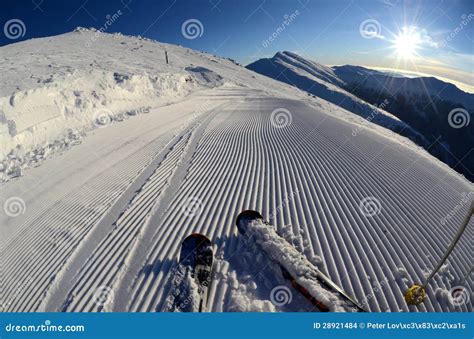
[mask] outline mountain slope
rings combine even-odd
[[[354,83],[359,83],[361,79],[364,79],[364,87],[369,89],[378,90],[381,86],[387,91],[391,93],[401,93],[408,97],[419,96],[434,97],[455,103],[459,103],[469,110],[474,110],[474,95],[461,90],[454,85],[440,80],[433,77],[417,77],[411,78],[391,73],[377,71],[358,66],[345,65],[343,66],[335,66],[331,68],[337,78],[347,84]]]
[[[334,71],[345,83],[342,87],[367,101],[377,101],[387,97],[392,102],[385,108],[414,128],[428,140],[430,145],[429,149],[431,153],[464,175],[474,182],[474,155],[471,151],[474,143],[474,125],[470,122],[474,117],[474,94],[467,93],[460,90],[455,86],[432,77],[409,78],[402,76],[396,76],[355,66],[334,66]]]
[[[471,266],[472,221],[443,271],[428,287],[428,299],[419,307],[407,307],[402,294],[409,283],[421,281],[441,256],[468,208],[465,200],[473,185],[411,142],[374,124],[364,124],[360,117],[318,98],[312,98],[288,85],[251,72],[223,58],[136,37],[102,34],[99,45],[85,49],[83,44],[96,35],[93,31],[83,31],[1,47],[2,55],[8,58],[7,80],[4,94],[21,85],[10,105],[11,93],[2,98],[7,120],[20,121],[22,115],[15,105],[25,99],[40,113],[41,121],[25,121],[33,126],[27,132],[39,138],[57,138],[53,133],[43,133],[42,124],[56,122],[58,130],[92,124],[95,110],[107,108],[114,118],[125,108],[134,113],[127,118],[84,130],[79,143],[49,155],[47,159],[24,171],[24,175],[2,184],[0,223],[0,302],[3,311],[162,311],[183,237],[195,232],[206,234],[215,245],[216,262],[209,302],[211,311],[314,311],[313,306],[293,291],[293,301],[285,306],[271,301],[274,288],[292,287],[261,253],[255,252],[238,236],[234,218],[244,209],[257,209],[308,259],[372,311],[472,311],[472,304],[452,305],[446,295],[460,282]],[[52,104],[59,113],[57,119],[43,120],[49,110],[41,110],[42,100],[31,93],[45,94],[49,90],[60,93]],[[50,60],[54,68],[38,66],[37,60]],[[149,109],[141,111],[143,95],[149,99]],[[163,56],[167,49],[172,65],[166,65]],[[472,276],[464,284],[472,291]],[[78,100],[61,100],[72,93]],[[73,75],[59,71],[70,68]],[[30,80],[51,78],[48,82]],[[50,48],[40,50],[46,42]]]
[[[245,67],[256,72],[291,85],[335,104],[365,118],[370,121],[390,129],[410,139],[426,149],[432,154],[470,179],[474,181],[474,154],[469,150],[474,142],[474,125],[469,123],[473,114],[465,110],[457,117],[468,122],[463,128],[452,128],[460,123],[449,116],[451,111],[456,112],[464,108],[472,110],[474,103],[474,95],[462,91],[453,85],[434,78],[413,78],[391,75],[357,66],[337,66],[330,68],[308,60],[289,52],[277,52],[274,57],[257,61]],[[381,109],[374,108],[369,102],[377,104]]]
[[[261,59],[245,67],[249,69],[261,74],[294,86],[356,114],[372,122],[380,125],[396,132],[413,140],[422,145],[428,145],[427,141],[418,133],[408,125],[401,121],[396,117],[384,110],[368,103],[362,100],[341,88],[345,83],[337,77],[332,69],[314,62],[308,61],[293,53],[284,51],[276,53],[274,57],[266,59]],[[383,101],[378,104],[383,108]]]

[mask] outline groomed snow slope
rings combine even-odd
[[[170,73],[180,72],[189,77],[185,67],[205,67],[223,79],[195,85],[166,106],[155,101],[148,114],[139,114],[127,120],[89,131],[80,144],[25,171],[25,176],[1,185],[3,212],[0,216],[1,247],[0,266],[0,301],[4,311],[161,311],[164,305],[182,239],[192,232],[205,233],[215,245],[214,283],[210,292],[210,311],[312,311],[312,306],[293,291],[291,304],[271,303],[271,290],[287,283],[264,256],[238,236],[234,219],[241,210],[251,208],[259,211],[313,263],[372,311],[472,311],[472,302],[455,307],[446,300],[446,291],[460,282],[472,265],[472,221],[450,258],[449,263],[428,288],[428,297],[422,306],[407,308],[402,295],[408,284],[419,281],[434,266],[455,233],[472,197],[472,185],[447,167],[400,137],[372,124],[366,125],[355,137],[351,134],[359,118],[321,100],[302,100],[302,95],[290,87],[257,75],[229,61],[181,48],[128,37],[103,35],[101,47],[84,53],[77,45],[92,32],[77,32],[50,39],[65,55],[56,61],[66,64],[81,58],[94,58],[117,47],[117,53],[99,61],[110,64],[111,71],[125,73],[135,66],[135,73],[152,64],[148,53],[118,53],[122,41],[142,44],[159,55],[165,47],[181,60]],[[360,206],[369,197],[381,204],[373,215]],[[14,54],[15,48],[29,49],[32,41],[2,48]],[[5,209],[15,196],[20,204],[19,211]],[[164,64],[159,62],[150,75],[157,76]],[[472,294],[473,281],[470,276],[465,283]],[[45,85],[24,84],[26,91]]]

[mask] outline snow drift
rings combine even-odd
[[[85,45],[97,32],[81,30],[55,37],[31,40],[0,48],[2,73],[2,154],[7,154],[7,162],[17,161],[30,151],[48,159],[30,167],[19,164],[25,175],[2,184],[0,223],[0,305],[3,311],[164,311],[182,239],[195,231],[210,237],[215,249],[214,281],[209,292],[209,311],[313,311],[313,306],[294,293],[291,303],[272,302],[272,290],[287,283],[262,255],[245,245],[235,226],[235,216],[244,209],[258,210],[277,227],[280,234],[318,268],[372,311],[472,311],[472,302],[455,305],[439,298],[459,285],[472,294],[473,277],[464,278],[472,263],[472,221],[441,274],[428,286],[426,301],[418,307],[407,307],[402,295],[409,283],[421,281],[438,260],[455,233],[473,196],[471,183],[407,139],[324,100],[244,68],[230,60],[180,47],[134,37],[101,33],[100,44]],[[103,109],[109,112],[95,123],[95,113]],[[50,143],[57,146],[58,151],[47,154]],[[168,51],[169,65],[165,62],[164,51]],[[13,146],[15,155],[8,156]]]

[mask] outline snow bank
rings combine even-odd
[[[65,149],[80,142],[80,138],[89,130],[104,127],[112,123],[124,120],[131,116],[149,112],[150,108],[164,102],[185,96],[198,86],[188,74],[183,73],[151,75],[146,73],[136,74],[91,70],[86,72],[77,70],[63,79],[53,80],[43,87],[17,92],[8,97],[0,98],[0,142],[1,146],[0,150],[1,168],[3,172],[2,181],[21,174],[21,168],[36,163],[45,158],[52,152]]]
[[[186,67],[185,70],[191,73],[196,80],[197,83],[203,86],[210,87],[216,87],[224,84],[223,78],[220,75],[213,71],[204,67],[196,66],[198,67]]]

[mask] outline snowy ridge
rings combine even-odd
[[[331,69],[338,78],[347,83],[359,83],[361,79],[364,79],[364,87],[378,89],[381,87],[392,93],[399,93],[408,98],[418,95],[429,95],[433,97],[453,102],[462,104],[466,109],[470,110],[474,109],[474,95],[471,93],[467,93],[453,85],[440,80],[434,77],[420,77],[410,78],[405,76],[368,69],[360,66],[345,65],[343,66],[333,66]]]
[[[468,124],[458,131],[454,131],[452,117],[455,112],[461,112],[466,122],[472,120],[474,103],[474,94],[464,92],[452,84],[430,77],[409,78],[351,65],[327,67],[290,52],[278,52],[271,58],[260,59],[245,67],[293,86],[308,93],[324,99],[340,107],[359,115],[368,121],[384,127],[409,139],[473,182],[474,157],[470,153],[470,146],[473,142],[474,128]],[[359,132],[357,127],[353,131],[354,137]]]
[[[246,66],[249,69],[269,77],[294,86],[302,90],[328,101],[361,117],[395,132],[403,132],[403,136],[409,136],[411,140],[417,140],[419,144],[428,144],[423,136],[415,130],[392,114],[383,109],[383,102],[377,103],[377,107],[358,98],[340,87],[344,84],[343,80],[339,79],[332,69],[326,66],[305,59],[293,53],[287,52],[278,52],[271,58],[257,60],[257,61]]]
[[[302,69],[316,78],[337,86],[343,84],[343,81],[337,77],[337,76],[331,68],[315,62],[313,61],[307,60],[294,53],[286,51],[282,52],[277,52],[273,58],[273,59],[285,64],[293,66],[293,70]]]

